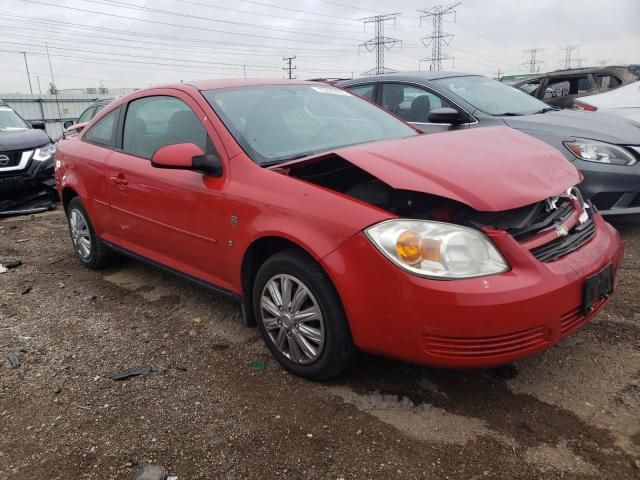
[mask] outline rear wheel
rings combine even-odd
[[[95,234],[92,224],[86,211],[79,198],[75,197],[70,202],[67,209],[68,222],[70,235],[74,246],[74,250],[77,257],[83,266],[92,269],[98,269],[106,267],[112,263],[115,255]]]
[[[258,326],[267,345],[274,357],[288,370],[302,377],[313,379],[325,379],[337,375],[349,366],[355,355],[355,349],[340,300],[331,282],[319,265],[300,252],[286,251],[277,254],[267,260],[259,269],[254,287],[253,298]]]

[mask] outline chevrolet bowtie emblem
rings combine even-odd
[[[568,235],[569,234],[569,230],[565,225],[561,225],[561,226],[556,227],[556,234],[558,238],[564,237]]]

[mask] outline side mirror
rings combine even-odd
[[[430,111],[428,118],[430,123],[443,123],[457,125],[469,122],[465,115],[452,108],[446,107],[442,108],[437,108]]]
[[[68,120],[63,123],[63,127],[65,130],[74,125],[74,121],[70,120]]]
[[[40,120],[33,120],[29,122],[32,128],[36,129],[45,130],[45,122]]]
[[[157,150],[153,155],[151,161],[152,167],[159,168],[189,170],[200,172],[208,176],[221,177],[223,171],[222,164],[218,156],[214,154],[206,155],[197,145],[190,143],[183,143],[164,146]]]

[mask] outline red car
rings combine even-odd
[[[623,253],[619,234],[579,194],[580,173],[558,152],[544,143],[504,126],[425,135],[366,100],[332,86],[296,81],[205,81],[140,90],[109,105],[76,136],[60,141],[56,152],[56,183],[68,217],[71,236],[79,262],[92,269],[107,266],[115,251],[148,262],[236,298],[241,304],[245,323],[258,326],[274,357],[287,369],[306,378],[321,379],[336,375],[348,366],[358,350],[443,367],[481,367],[502,364],[542,351],[588,322],[608,300]]]

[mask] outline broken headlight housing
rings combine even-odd
[[[504,272],[509,269],[509,265],[488,237],[480,231],[457,225],[432,221],[414,220],[389,220],[373,226],[365,230],[365,234],[386,257],[399,267],[415,275],[437,279],[462,279],[490,275]]]
[[[621,147],[612,144],[579,138],[574,141],[563,142],[566,148],[575,156],[579,159],[592,162],[617,165],[622,165],[631,166],[638,162],[632,153]]]
[[[32,158],[37,161],[45,161],[50,159],[54,156],[56,149],[55,144],[49,144],[42,147],[35,149],[35,151]]]

